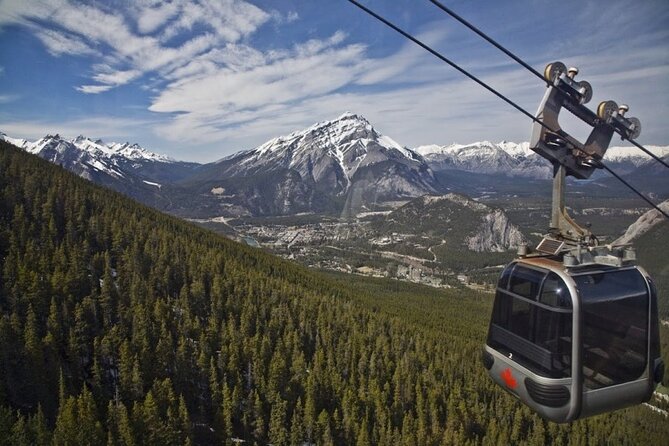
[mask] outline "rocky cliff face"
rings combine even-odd
[[[631,243],[657,225],[665,221],[665,217],[656,210],[652,209],[640,216],[637,221],[632,224],[620,238],[613,242],[613,244],[622,244]],[[669,213],[669,200],[666,200],[658,205],[663,211]]]
[[[510,222],[505,213],[500,209],[495,209],[484,216],[474,235],[467,238],[466,243],[469,250],[480,252],[503,252],[516,247],[525,242],[525,238],[518,228]]]
[[[398,233],[407,232],[444,240],[455,249],[468,250],[479,252],[502,252],[516,247],[526,239],[516,225],[510,222],[503,210],[492,208],[463,195],[452,193],[440,196],[425,196],[415,199],[389,214],[384,223],[380,226],[381,230],[387,233],[397,232]]]

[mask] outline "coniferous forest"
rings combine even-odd
[[[545,422],[490,382],[478,360],[491,307],[491,296],[462,290],[442,291],[396,282],[315,273],[137,204],[118,194],[96,186],[6,144],[0,145],[0,445],[100,445],[226,444],[327,445],[559,444],[663,444],[669,436],[669,424],[663,415],[641,406],[563,426]]]

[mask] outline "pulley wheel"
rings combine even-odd
[[[590,83],[586,81],[580,81],[578,84],[580,89],[583,89],[584,91],[582,94],[582,99],[581,103],[586,104],[592,99],[593,91],[592,87]]]
[[[567,67],[561,62],[554,62],[547,65],[544,71],[544,78],[547,82],[552,83],[559,77],[562,73],[567,71]]]
[[[634,117],[626,118],[632,123],[630,135],[628,137],[628,139],[635,139],[639,137],[641,132],[641,124],[639,119]]]
[[[597,116],[602,119],[607,120],[616,112],[618,111],[618,104],[614,101],[610,100],[608,101],[604,101],[600,103],[597,109]]]

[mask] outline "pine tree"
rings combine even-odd
[[[301,400],[302,399],[298,398],[293,411],[290,424],[290,445],[300,444],[305,440],[305,435],[304,428],[302,422],[302,405]]]
[[[79,430],[77,412],[77,399],[73,396],[65,398],[64,402],[59,406],[59,410],[52,439],[54,446],[67,446],[71,444],[73,440],[78,438]]]
[[[273,445],[280,446],[288,445],[288,432],[286,428],[287,419],[286,421],[287,402],[281,399],[282,398],[276,393],[272,401],[269,430],[269,440]]]
[[[11,430],[11,444],[15,446],[30,446],[32,443],[31,435],[30,435],[28,423],[23,415],[19,413],[15,422]]]
[[[181,394],[179,400],[178,410],[179,420],[179,430],[181,434],[181,438],[182,442],[184,442],[191,439],[192,435],[190,415],[189,414],[185,399]]]
[[[105,437],[101,424],[98,418],[96,406],[91,392],[84,386],[81,393],[77,399],[76,409],[77,435],[78,444],[103,444]]]
[[[13,413],[11,409],[0,405],[0,446],[11,446],[12,430],[15,421]]]

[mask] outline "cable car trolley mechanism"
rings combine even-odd
[[[552,212],[549,232],[534,250],[521,245],[518,257],[504,269],[499,279],[486,343],[483,354],[483,363],[493,380],[543,417],[556,422],[567,422],[649,401],[664,372],[664,365],[660,357],[657,294],[653,281],[635,261],[635,251],[629,246],[601,246],[588,228],[581,227],[567,214],[564,200],[565,176],[586,179],[598,168],[614,133],[619,133],[629,139],[638,137],[641,127],[638,119],[624,117],[628,107],[611,101],[602,102],[595,113],[584,106],[592,96],[592,88],[588,82],[574,80],[578,70],[557,62],[548,65],[543,73],[548,87],[537,113],[530,145],[533,150],[550,161],[554,167]],[[585,143],[581,143],[559,127],[558,116],[563,107],[593,128]]]

